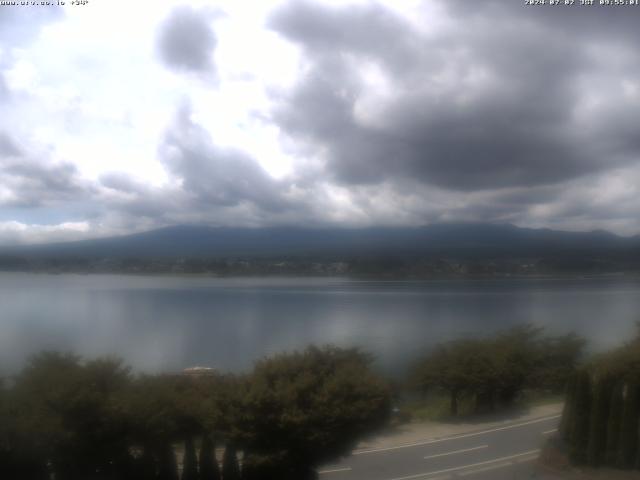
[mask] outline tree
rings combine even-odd
[[[127,442],[127,434],[122,415],[118,407],[118,397],[130,381],[129,370],[117,359],[105,358],[82,363],[78,357],[50,352],[45,352],[31,358],[17,379],[13,389],[16,401],[16,415],[20,430],[34,452],[38,452],[45,461],[50,463],[57,479],[66,480],[96,478],[106,476],[127,476],[131,463]]]
[[[539,342],[534,374],[530,378],[530,385],[540,389],[544,389],[556,393],[563,393],[567,386],[569,379],[573,377],[584,355],[585,339],[574,333],[560,336],[549,336],[541,338]]]
[[[185,441],[185,446],[183,462],[183,468],[181,480],[199,480],[198,469],[198,462],[194,444],[192,437],[188,436]]]
[[[490,374],[492,361],[490,351],[486,343],[482,340],[459,340],[437,346],[432,353],[423,358],[414,369],[415,382],[422,391],[427,392],[433,389],[442,389],[448,393],[450,400],[450,412],[453,417],[458,414],[460,397],[467,392],[475,394],[482,390],[492,398],[493,392],[492,378]]]
[[[171,444],[165,441],[159,448],[158,453],[158,480],[178,480],[177,461],[176,463],[175,453]]]
[[[371,358],[356,349],[324,348],[310,347],[304,351],[278,355],[257,363],[242,395],[244,414],[240,423],[238,438],[244,449],[250,452],[254,459],[266,460],[280,471],[282,480],[303,480],[315,477],[315,468],[320,464],[349,453],[361,437],[384,424],[390,412],[390,392],[388,386],[370,368]]]
[[[530,325],[522,325],[500,333],[491,338],[456,340],[439,345],[430,353],[417,362],[413,372],[414,382],[422,391],[427,392],[434,389],[443,390],[450,396],[450,415],[458,415],[460,399],[466,396],[475,399],[476,411],[493,410],[497,406],[512,406],[526,387],[562,392],[575,371],[582,353],[584,342],[581,338],[573,334],[557,337],[543,337],[541,328]]]
[[[570,377],[567,383],[564,406],[559,428],[559,432],[562,439],[569,442],[574,419],[574,407],[576,395],[576,374]]]
[[[611,394],[611,390],[613,383],[611,378],[605,377],[596,379],[593,394],[593,401],[589,423],[589,429],[587,451],[587,463],[594,467],[598,467],[606,457],[607,433],[607,426],[610,408]]]
[[[227,444],[224,451],[223,460],[222,476],[224,480],[240,480],[241,477],[240,472],[240,468],[238,462],[236,447],[232,444]]]
[[[569,389],[561,423],[563,438],[568,445],[571,459],[574,463],[587,462],[593,466],[604,465],[625,468],[640,468],[640,337],[636,337],[622,347],[595,356],[591,361],[579,369],[571,383],[576,385]]]
[[[211,400],[216,387],[212,378],[190,378],[174,375],[142,375],[135,379],[126,393],[123,403],[123,408],[127,415],[130,438],[135,445],[141,446],[144,451],[153,452],[158,464],[157,469],[163,469],[164,475],[174,476],[168,470],[173,470],[172,464],[176,461],[171,459],[166,446],[184,441],[185,449],[186,478],[196,478],[198,468],[193,439],[209,429],[207,417],[213,416],[218,405]]]
[[[619,444],[622,414],[624,403],[624,384],[618,381],[611,391],[611,395],[610,406],[607,425],[606,441],[606,453],[605,460],[608,465],[615,465],[617,458],[617,453]]]
[[[518,326],[499,334],[494,341],[489,341],[489,348],[493,350],[495,357],[494,373],[498,399],[501,404],[509,406],[513,404],[530,379],[536,375],[536,370],[540,365],[541,352],[540,343],[541,328],[526,324],[527,325]]]
[[[28,437],[21,431],[19,418],[17,417],[18,407],[14,394],[0,382],[0,478],[32,480],[49,480],[49,474],[46,468],[46,458],[37,449],[33,438]]]
[[[621,425],[620,437],[618,451],[618,465],[622,468],[631,468],[634,466],[638,443],[638,426],[640,411],[639,412],[640,390],[640,385],[635,381],[630,381],[625,386]]]
[[[210,436],[205,433],[202,438],[199,460],[199,464],[200,480],[220,480],[220,475],[219,466],[215,454],[215,445]]]
[[[570,437],[571,447],[570,456],[573,462],[580,464],[585,463],[588,443],[590,412],[592,399],[591,398],[591,379],[589,371],[583,371],[578,374],[576,382],[576,395],[573,410],[573,416]]]

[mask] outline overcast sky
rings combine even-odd
[[[574,230],[606,229],[622,234],[640,234],[640,7],[525,6],[521,0],[258,1],[248,0],[90,0],[85,6],[0,6],[0,244],[73,239],[133,232],[172,224],[355,226],[382,225],[418,225],[449,221],[479,221]]]

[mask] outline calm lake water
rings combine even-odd
[[[362,347],[376,356],[379,367],[388,372],[398,372],[417,356],[439,342],[467,335],[483,335],[523,323],[545,326],[552,333],[577,332],[587,337],[595,350],[616,346],[634,332],[634,322],[640,318],[640,281],[621,278],[414,281],[362,281],[337,278],[236,278],[232,279],[98,275],[58,275],[1,273],[0,278],[0,373],[15,371],[29,354],[45,349],[67,350],[88,356],[117,354],[137,369],[148,371],[175,370],[194,365],[212,366],[222,370],[241,371],[249,368],[256,359],[272,353],[299,348],[311,343]]]

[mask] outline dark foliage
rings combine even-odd
[[[303,352],[281,355],[259,362],[246,385],[243,397],[243,419],[239,426],[239,439],[244,447],[254,455],[255,464],[264,470],[278,470],[282,480],[312,478],[315,467],[349,452],[361,437],[384,424],[390,412],[390,392],[388,386],[370,370],[368,357],[355,349],[319,348],[311,347]]]
[[[188,436],[186,439],[184,444],[185,446],[183,462],[183,468],[181,480],[199,480],[198,467],[198,462],[195,448],[193,440],[191,436]]]
[[[215,445],[208,434],[203,434],[199,459],[199,464],[200,480],[219,480],[221,479],[219,466],[215,454]]]
[[[640,469],[640,336],[621,348],[599,356],[579,371],[574,378],[575,388],[569,389],[562,421],[562,436],[568,446],[572,461],[578,464],[587,463],[593,466],[607,466],[628,469]]]
[[[553,392],[563,392],[581,358],[584,342],[580,337],[573,335],[557,337],[544,337],[540,329],[526,325],[503,332],[492,338],[457,340],[437,346],[435,350],[417,363],[413,372],[413,383],[424,392],[437,389],[446,391],[450,397],[450,413],[454,416],[458,414],[458,405],[462,397],[470,397],[475,401],[476,411],[492,411],[499,406],[512,406],[526,387]]]
[[[239,463],[238,464],[237,452],[236,448],[232,444],[228,444],[225,449],[223,457],[223,461],[222,474],[224,480],[239,480],[241,479]]]

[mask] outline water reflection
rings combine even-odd
[[[268,354],[301,347],[309,343],[361,346],[377,356],[379,365],[387,371],[396,371],[435,343],[465,335],[488,334],[517,324],[530,322],[546,327],[553,333],[575,331],[588,337],[596,349],[609,348],[627,337],[640,315],[640,283],[621,279],[549,279],[410,282],[352,281],[346,279],[276,278],[217,279],[213,278],[0,274],[0,369],[6,373],[16,369],[28,354],[45,348],[70,350],[89,356],[108,354],[120,355],[137,368],[149,371],[177,369],[196,364],[237,371],[247,369],[254,360]]]

